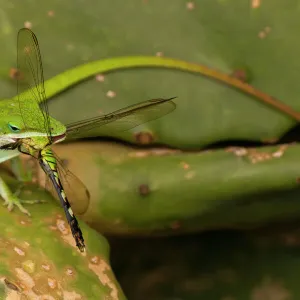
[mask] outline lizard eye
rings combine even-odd
[[[20,129],[15,125],[11,123],[8,123],[8,126],[11,131],[15,133],[20,131]]]

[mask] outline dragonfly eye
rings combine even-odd
[[[15,125],[11,123],[8,123],[8,127],[11,131],[15,133],[20,131],[20,129]]]

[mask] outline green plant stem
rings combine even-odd
[[[118,57],[95,61],[84,64],[68,70],[46,81],[45,86],[47,97],[48,99],[60,93],[66,89],[90,77],[100,73],[104,73],[129,68],[143,68],[147,67],[166,68],[176,69],[188,72],[197,73],[221,82],[233,87],[249,95],[253,96],[260,101],[274,108],[300,122],[300,114],[289,106],[281,102],[267,94],[236,78],[200,64],[191,63],[181,60],[163,57],[147,56],[129,56],[127,57]]]

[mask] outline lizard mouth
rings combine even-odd
[[[52,138],[52,142],[54,143],[58,143],[60,141],[64,140],[66,136],[65,132],[64,134],[59,135],[50,137]]]

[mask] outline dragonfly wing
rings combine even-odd
[[[75,215],[83,215],[89,207],[90,197],[89,191],[80,179],[65,167],[64,167],[62,162],[56,157],[58,174],[61,181],[62,186],[69,202],[73,211],[74,211]],[[49,178],[46,176],[46,189],[51,192],[52,195],[56,198],[58,198],[57,192],[54,187]]]
[[[67,125],[67,137],[74,137],[84,132],[84,136],[88,137],[88,131],[100,127],[106,132],[119,131],[125,131],[147,122],[161,117],[171,112],[176,108],[176,104],[172,101],[175,97],[167,99],[153,99],[149,100],[133,105],[127,107],[105,115],[74,123]]]
[[[44,115],[40,122],[44,122],[40,126],[44,126],[45,130],[49,137],[51,136],[50,124],[48,107],[47,105],[44,84],[44,80],[42,63],[39,45],[36,37],[30,29],[23,28],[18,31],[17,46],[17,60],[18,76],[17,74],[18,99],[21,115],[25,114],[28,110],[28,105],[29,101],[33,101],[42,108],[41,113]],[[26,118],[23,116],[23,121],[26,128]],[[39,120],[38,116],[36,120]]]

